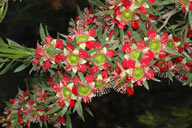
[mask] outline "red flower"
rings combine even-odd
[[[57,39],[56,42],[56,46],[54,47],[61,49],[62,49],[64,45],[63,44],[62,40],[61,39]]]
[[[61,123],[65,123],[66,121],[63,117],[59,116],[57,120],[57,121]]]
[[[134,29],[138,29],[139,25],[139,22],[136,20],[132,21],[131,20],[132,26]]]
[[[58,100],[58,102],[61,108],[63,108],[65,106],[65,102],[62,100]]]
[[[85,77],[85,80],[87,81],[87,85],[88,84],[94,81],[94,77],[91,75],[89,75]]]
[[[86,44],[86,48],[91,49],[95,46],[95,41],[93,40],[89,41],[87,41]]]
[[[154,74],[153,70],[148,70],[148,73],[147,71],[145,75],[147,76],[147,79],[151,79],[154,78],[155,74]]]
[[[45,122],[47,120],[45,115],[41,116],[40,115],[40,119]]]
[[[51,67],[51,64],[49,60],[48,60],[44,62],[44,67],[48,69],[49,68]]]
[[[109,78],[108,77],[108,72],[107,71],[103,71],[102,74],[103,79]]]
[[[153,3],[157,0],[147,0],[151,3]]]
[[[139,9],[140,12],[144,14],[147,13],[147,9],[145,7],[141,6]]]
[[[142,59],[141,62],[141,67],[146,67],[150,65],[150,63],[148,59]]]
[[[96,30],[94,29],[90,29],[89,32],[90,37],[91,36],[95,36],[96,32]]]
[[[70,102],[69,107],[72,108],[74,107],[76,102],[74,100],[70,100]]]
[[[133,95],[134,93],[134,89],[130,87],[127,87],[127,91],[128,95]]]
[[[29,105],[33,105],[34,103],[35,102],[31,99],[29,99]]]
[[[78,71],[81,72],[86,72],[88,67],[90,67],[88,65],[84,64],[78,66]]]
[[[126,43],[122,46],[122,50],[124,53],[128,53],[131,52],[131,48],[129,44],[127,43]]]
[[[189,10],[192,10],[192,1],[190,1]]]
[[[79,57],[85,59],[87,58],[88,54],[85,50],[80,49],[79,52]]]
[[[45,41],[48,45],[53,39],[50,35],[47,36],[46,37]]]
[[[110,58],[112,58],[115,54],[116,53],[112,50],[108,49],[107,50],[106,56]]]
[[[67,46],[65,48],[70,51],[73,51],[74,50],[74,46],[70,44],[67,44]]]
[[[156,35],[156,31],[154,29],[150,29],[147,33],[147,37],[154,39]]]
[[[90,73],[93,74],[97,73],[98,69],[98,68],[94,66],[90,68]]]

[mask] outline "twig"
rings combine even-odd
[[[181,9],[177,10],[174,10],[170,11],[167,13],[161,16],[160,19],[166,19],[163,23],[163,24],[157,31],[157,33],[161,31],[167,24],[170,18],[177,13],[181,11]]]

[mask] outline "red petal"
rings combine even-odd
[[[56,48],[62,49],[64,45],[63,46],[63,41],[61,39],[57,39],[56,42]]]
[[[89,32],[89,36],[95,36],[96,32],[96,30],[94,29],[90,29]]]
[[[89,41],[87,41],[86,44],[86,48],[91,49],[95,46],[95,41],[93,40]]]
[[[79,52],[79,57],[85,59],[87,58],[88,54],[85,50],[80,49]]]
[[[150,29],[147,33],[147,37],[154,39],[156,35],[156,31],[154,29]]]

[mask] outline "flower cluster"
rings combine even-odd
[[[70,21],[69,35],[59,34],[57,39],[53,39],[50,35],[46,35],[42,42],[38,44],[34,54],[33,63],[33,70],[43,70],[48,77],[46,81],[41,83],[31,92],[26,92],[20,91],[17,97],[10,101],[10,106],[5,109],[5,116],[0,118],[0,122],[3,122],[5,127],[10,127],[19,125],[28,126],[32,123],[41,123],[52,122],[54,126],[59,128],[65,124],[64,116],[68,116],[71,111],[76,112],[82,117],[81,103],[91,102],[92,98],[108,93],[112,88],[118,92],[133,96],[135,86],[143,86],[147,89],[149,89],[147,82],[149,80],[156,80],[155,75],[166,77],[172,80],[174,76],[181,81],[192,86],[191,78],[192,74],[192,47],[190,39],[191,35],[191,27],[187,24],[185,28],[190,28],[183,31],[185,37],[176,37],[175,33],[170,34],[170,31],[159,32],[158,28],[159,24],[154,21],[163,13],[158,11],[157,3],[161,1],[155,0],[106,0],[104,5],[101,2],[97,9],[86,9],[77,17],[75,21]],[[181,4],[190,9],[192,3],[188,0],[180,0]],[[18,118],[11,119],[11,117],[18,114]]]

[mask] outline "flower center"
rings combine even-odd
[[[65,87],[61,90],[62,95],[64,99],[69,99],[71,95],[71,90],[69,88]]]
[[[105,84],[104,81],[96,81],[95,83],[95,87],[98,88],[96,89],[104,87]]]
[[[81,95],[86,96],[91,92],[91,88],[89,86],[81,85],[78,89],[78,93]]]
[[[133,77],[139,79],[143,77],[144,76],[144,72],[142,68],[135,68],[133,73]]]
[[[77,65],[79,61],[79,57],[77,55],[71,54],[67,56],[67,61],[68,59],[69,64],[73,65]]]
[[[166,45],[167,48],[171,50],[175,49],[174,48],[174,42],[172,41],[168,41]]]
[[[53,57],[54,55],[55,54],[50,51],[48,50],[54,50],[54,47],[50,45],[46,48],[45,53],[48,57]]]
[[[149,45],[149,47],[152,51],[153,52],[155,53],[160,51],[161,49],[161,43],[158,41],[154,41],[156,40],[152,41]]]
[[[145,1],[143,0],[136,0],[136,3],[140,5]]]
[[[77,39],[76,37],[77,44],[83,43],[87,41],[87,36],[85,35],[79,34],[81,35],[78,35]]]
[[[102,54],[97,54],[93,57],[95,65],[103,65],[105,62],[105,56]]]
[[[127,21],[128,21],[132,20],[133,16],[133,13],[128,10],[125,10],[122,14],[122,18]]]
[[[135,50],[131,52],[131,56],[132,60],[136,60],[139,59],[140,56],[142,52],[139,50]]]

